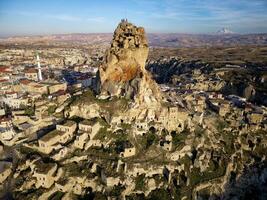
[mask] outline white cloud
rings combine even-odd
[[[105,21],[105,18],[103,17],[90,17],[86,19],[88,20],[86,21],[96,22],[100,22],[98,23],[103,22]]]
[[[79,21],[83,20],[79,17],[70,15],[62,14],[55,14],[57,15],[51,14],[46,14],[45,17],[59,20],[66,21]]]

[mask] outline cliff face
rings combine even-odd
[[[102,98],[106,98],[114,96],[121,97],[138,101],[148,101],[146,102],[161,100],[161,95],[157,86],[151,78],[149,73],[145,70],[145,65],[148,55],[148,44],[145,33],[144,28],[135,26],[123,19],[115,30],[111,46],[107,51],[105,57],[104,63],[100,66],[99,73],[99,79],[101,83],[100,96]],[[147,93],[145,98],[144,93]]]

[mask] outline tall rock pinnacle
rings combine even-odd
[[[106,97],[115,96],[120,97],[124,97],[138,101],[154,102],[161,100],[161,94],[157,85],[151,78],[149,72],[145,69],[145,65],[148,55],[148,44],[144,28],[135,26],[126,20],[122,20],[119,24],[114,33],[112,42],[110,47],[107,51],[105,57],[104,63],[100,66],[99,72],[101,84],[101,95],[99,96]]]

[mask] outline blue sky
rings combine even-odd
[[[56,33],[86,33],[113,32],[120,19],[126,17],[132,22],[140,26],[144,26],[148,32],[189,33],[213,33],[225,26],[235,32],[242,33],[260,33],[267,32],[267,0],[0,0],[0,36],[19,35],[53,34]]]

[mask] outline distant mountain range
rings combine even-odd
[[[248,45],[267,45],[267,34],[233,34],[229,29],[223,29],[215,34],[195,34],[165,33],[149,33],[148,36],[150,46],[155,47],[188,47],[211,46],[225,46]],[[22,44],[36,44],[43,44],[50,45],[48,44],[66,43],[85,44],[83,45],[94,44],[109,44],[112,38],[113,33],[102,33],[82,34],[79,33],[75,34],[61,34],[38,36],[31,36],[11,37],[3,39],[0,39],[0,44],[8,44],[6,43],[15,44],[13,43]]]

